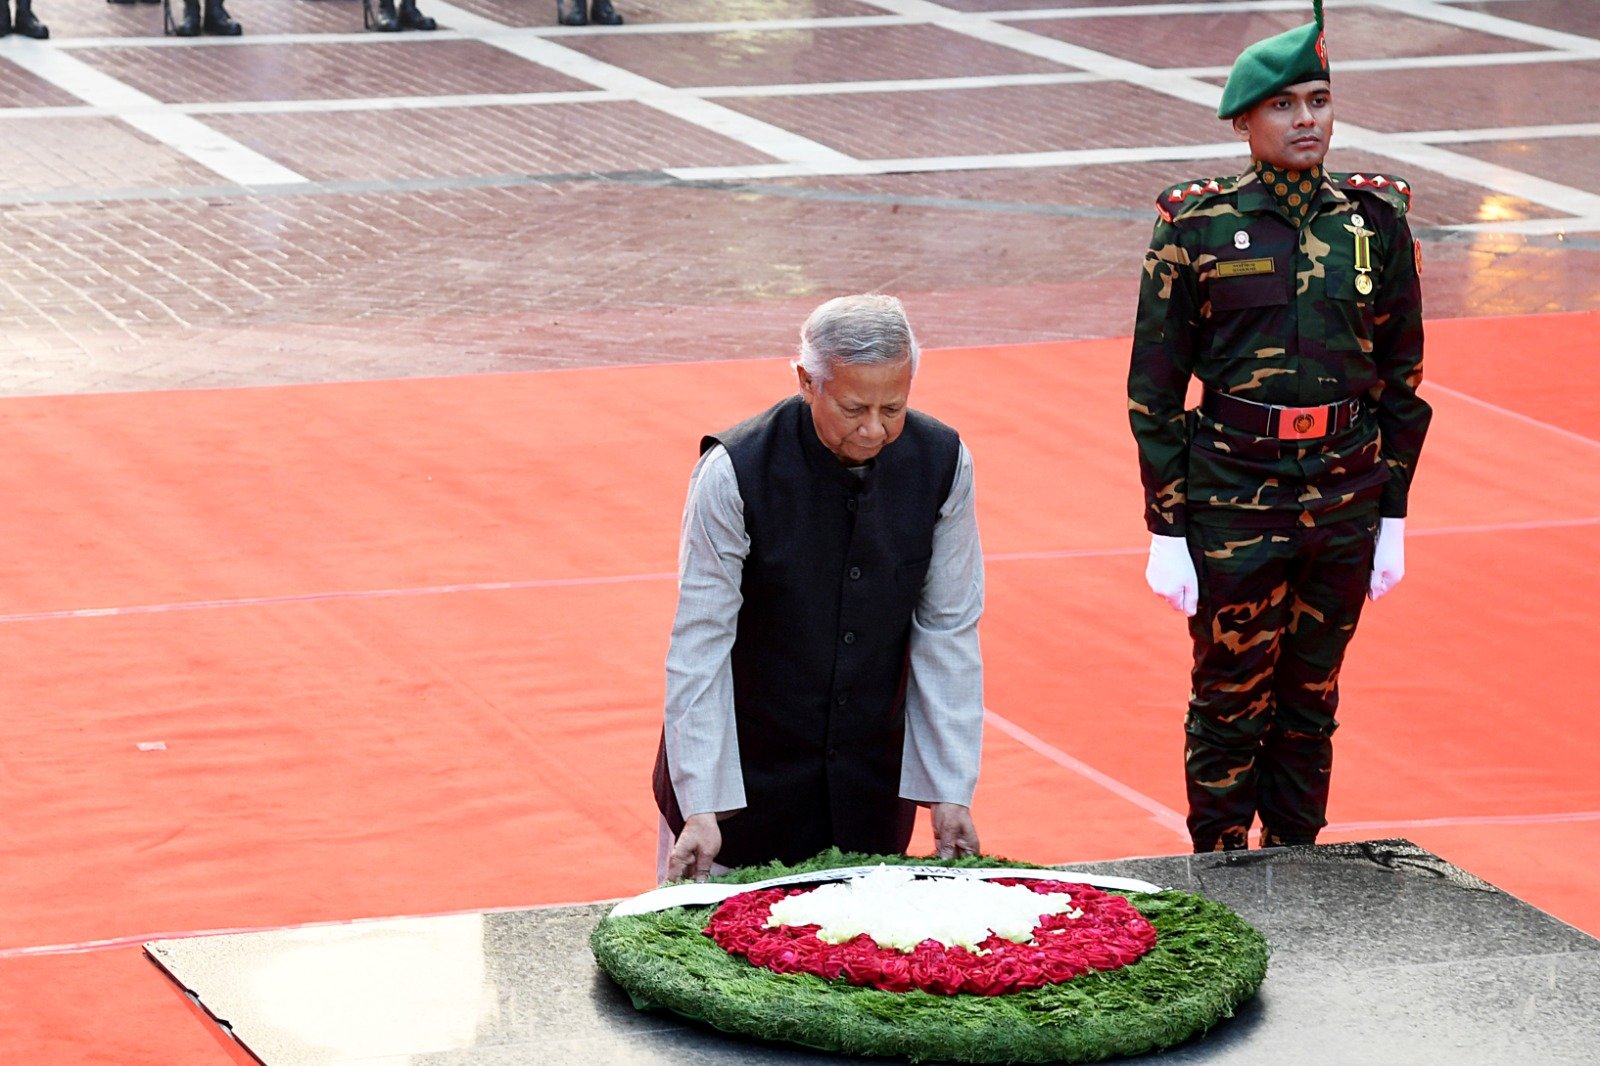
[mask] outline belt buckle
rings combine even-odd
[[[1327,434],[1329,419],[1329,407],[1325,405],[1314,407],[1300,408],[1278,407],[1277,426],[1276,437],[1281,440],[1301,440],[1319,438]]]

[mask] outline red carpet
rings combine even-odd
[[[0,626],[7,750],[0,760],[0,1003],[0,1062],[221,1065],[233,1058],[134,946],[33,956],[27,949],[184,932],[607,898],[649,887],[656,827],[646,784],[657,733],[679,509],[699,436],[769,404],[792,386],[784,363],[761,361],[290,388],[5,400]],[[1329,840],[1406,836],[1590,932],[1600,932],[1600,791],[1591,762],[1600,740],[1588,670],[1600,582],[1600,368],[1591,355],[1600,314],[1431,323],[1427,394],[1438,412],[1414,495],[1407,583],[1369,610],[1347,666]],[[1125,413],[1126,340],[929,352],[913,402],[958,427],[974,450],[991,597],[983,628],[991,727],[975,815],[989,852],[1066,862],[1183,850],[1179,720],[1187,686],[1184,626],[1143,587],[1139,487]]]

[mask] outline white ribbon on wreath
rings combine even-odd
[[[775,887],[829,883],[857,878],[885,867],[879,866],[857,866],[789,875],[746,884],[686,882],[656,889],[620,902],[608,913],[610,918],[649,913],[685,906],[703,906],[721,902],[741,893]],[[1082,884],[1102,889],[1151,893],[1163,891],[1158,885],[1136,879],[1071,871],[1029,868],[989,867],[952,868],[914,865],[893,867],[918,877],[990,879],[1001,878],[1040,879]]]

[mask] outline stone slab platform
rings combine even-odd
[[[1405,840],[1384,840],[1220,855],[1155,857],[1086,864],[1073,869],[1140,878],[1223,901],[1264,932],[1274,948],[1268,976],[1259,995],[1213,1032],[1167,1053],[1137,1060],[1168,1063],[1279,1064],[1284,1062],[1420,1064],[1593,1063],[1600,1036],[1600,942]],[[610,904],[601,904],[391,920],[150,942],[147,954],[267,1066],[342,1064],[405,1066],[507,1066],[532,1063],[768,1064],[831,1061],[836,1057],[734,1038],[664,1013],[639,1013],[593,962],[586,937]]]

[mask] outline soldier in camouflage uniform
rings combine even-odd
[[[1332,100],[1319,0],[1314,22],[1252,46],[1235,63],[1218,112],[1251,147],[1252,169],[1241,176],[1184,182],[1162,190],[1152,242],[1145,257],[1129,379],[1130,418],[1138,449],[1152,544],[1147,579],[1155,592],[1189,615],[1194,657],[1185,754],[1190,832],[1196,852],[1244,848],[1259,813],[1263,846],[1313,843],[1325,821],[1340,666],[1366,598],[1378,599],[1403,575],[1403,537],[1408,491],[1432,411],[1418,396],[1423,348],[1418,252],[1405,219],[1411,189],[1392,175],[1327,173],[1322,166],[1332,128]],[[1205,387],[1197,409],[1184,410],[1191,376]]]

